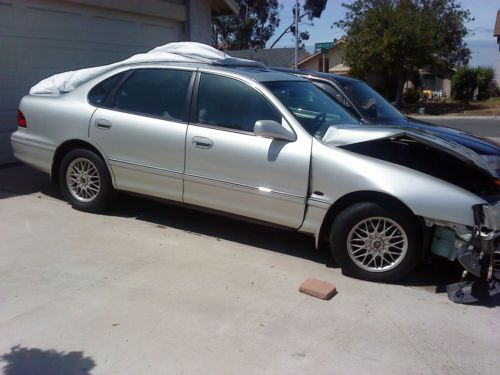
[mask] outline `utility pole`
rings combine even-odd
[[[295,69],[298,69],[298,51],[299,47],[298,34],[299,36],[298,29],[298,18],[299,4],[298,0],[296,0],[295,3]]]

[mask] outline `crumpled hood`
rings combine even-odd
[[[497,172],[489,167],[485,160],[474,151],[457,143],[415,129],[411,130],[399,127],[381,126],[362,126],[342,125],[340,126],[330,126],[322,139],[327,145],[339,147],[382,139],[392,139],[396,141],[404,138],[415,142],[419,142],[447,153],[486,172],[495,179],[499,178]]]
[[[401,127],[405,129],[421,131],[453,141],[469,148],[482,155],[500,155],[500,147],[493,141],[487,138],[461,130],[431,123],[422,121],[414,118],[408,117],[409,118],[395,119],[385,119],[382,126]]]

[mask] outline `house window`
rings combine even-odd
[[[427,74],[429,75],[424,75],[422,78],[422,86],[423,90],[428,90],[437,91],[442,90],[442,78],[438,76]]]

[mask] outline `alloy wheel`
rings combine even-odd
[[[392,269],[401,263],[405,256],[408,250],[408,238],[406,233],[402,227],[392,219],[385,217],[370,217],[359,222],[354,226],[349,233],[347,240],[347,248],[349,256],[357,266],[367,271],[374,272],[383,272]]]
[[[66,170],[66,183],[69,190],[73,197],[82,202],[90,202],[96,198],[99,193],[101,184],[100,181],[100,177],[96,166],[89,160],[85,158],[78,158],[71,161]]]

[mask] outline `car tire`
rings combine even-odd
[[[391,282],[399,280],[408,274],[418,263],[419,259],[421,237],[417,218],[406,210],[395,207],[388,207],[370,202],[361,202],[348,207],[339,213],[332,224],[330,232],[330,248],[334,259],[339,265],[345,275],[376,282]]]
[[[70,151],[63,157],[59,171],[59,183],[63,195],[73,208],[87,212],[97,212],[102,211],[109,207],[114,200],[116,194],[112,184],[111,177],[104,161],[101,157],[92,151],[85,149],[76,149]]]

